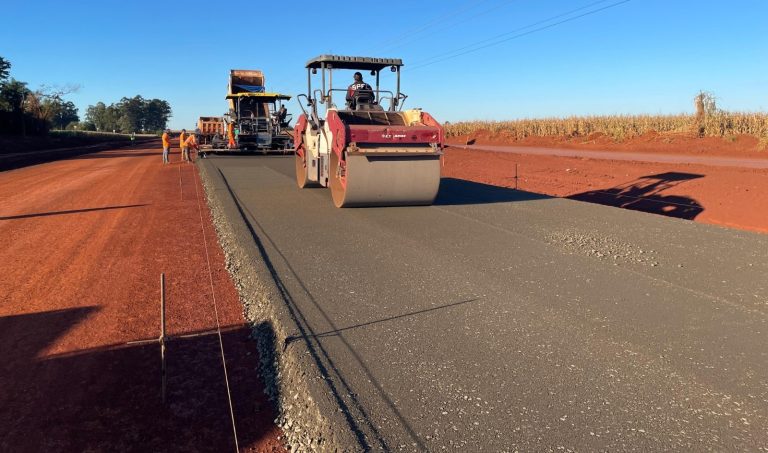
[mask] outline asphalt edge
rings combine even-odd
[[[309,359],[311,352],[306,341],[292,341],[301,329],[290,312],[260,250],[264,250],[257,232],[249,227],[222,176],[207,160],[199,159],[197,165],[220,244],[225,254],[226,267],[237,289],[246,319],[251,323],[253,330],[252,336],[257,343],[260,356],[259,372],[265,384],[265,392],[274,405],[279,417],[274,421],[283,431],[289,451],[356,451],[360,449],[354,432],[346,421],[341,409],[328,394],[325,377],[315,362]],[[246,246],[250,243],[257,242],[255,246]]]

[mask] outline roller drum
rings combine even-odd
[[[338,157],[332,153],[330,165],[331,178],[330,183],[334,204],[339,207],[392,206],[425,205],[432,204],[438,192],[440,181],[440,156],[432,154],[421,156],[388,156],[348,155],[346,159],[346,169],[342,172],[338,171],[339,166]]]

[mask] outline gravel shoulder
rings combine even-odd
[[[277,405],[279,414],[276,422],[285,434],[287,443],[293,451],[355,451],[360,449],[365,435],[349,423],[350,414],[343,411],[339,393],[327,377],[331,371],[321,345],[312,340],[313,333],[294,308],[294,302],[284,286],[270,257],[280,253],[265,237],[255,218],[248,221],[242,203],[211,159],[203,159],[198,164],[219,240],[226,257],[226,266],[238,290],[249,322],[255,326],[254,335],[262,355],[260,370],[269,396]],[[292,341],[301,338],[307,341]]]

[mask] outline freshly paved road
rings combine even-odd
[[[328,379],[344,389],[352,423],[373,450],[533,451],[552,450],[716,450],[754,451],[768,448],[768,236],[445,178],[436,204],[430,207],[335,209],[327,189],[296,189],[292,157],[220,156],[206,161],[220,170],[259,237],[273,267],[317,342],[327,354]]]

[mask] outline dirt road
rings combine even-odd
[[[753,158],[743,158],[732,156],[695,156],[683,154],[650,153],[619,151],[602,151],[520,146],[488,145],[450,145],[454,148],[489,151],[546,156],[552,156],[595,159],[604,160],[674,164],[686,164],[725,167],[768,169],[768,158],[759,159]]]
[[[0,173],[0,355],[2,359],[0,383],[0,451],[233,451],[234,439],[218,337],[210,332],[217,327],[213,296],[223,330],[222,337],[232,395],[239,444],[242,450],[282,451],[272,410],[256,372],[259,360],[234,287],[227,273],[194,165],[179,163],[178,152],[172,155],[173,164],[162,167],[159,146],[145,149],[121,149]],[[162,406],[160,398],[160,355],[157,343],[135,342],[159,337],[159,275],[166,273],[168,332],[177,337],[168,344],[168,406]],[[206,243],[210,257],[210,270],[206,256]],[[203,333],[181,339],[179,335]]]
[[[443,175],[503,187],[514,187],[551,196],[564,197],[730,227],[760,232],[768,232],[768,165],[768,158],[731,154],[710,156],[687,153],[671,154],[623,151],[617,152],[522,146],[501,146],[484,144],[471,147],[452,146],[447,150]]]

